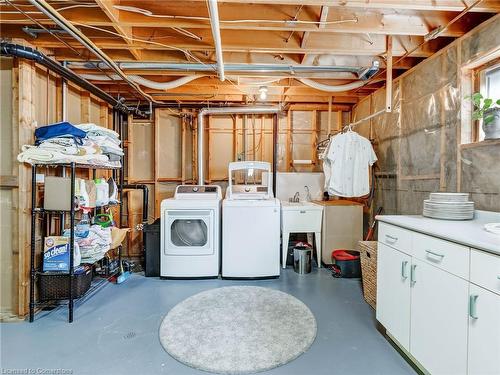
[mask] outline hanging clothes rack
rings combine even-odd
[[[321,150],[322,148],[327,147],[332,137],[340,133],[343,133],[347,131],[352,131],[353,127],[354,127],[365,121],[369,120],[383,113],[387,113],[385,109],[383,109],[368,116],[354,122],[352,122],[346,125],[340,130],[338,130],[328,134],[326,139],[323,140],[317,143],[316,148],[317,151]]]

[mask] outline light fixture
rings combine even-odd
[[[266,86],[260,86],[259,89],[259,96],[260,100],[265,100],[267,99],[267,95],[268,89]]]

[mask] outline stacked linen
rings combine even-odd
[[[19,162],[25,162],[31,164],[43,164],[66,163],[74,162],[80,164],[89,164],[106,167],[120,167],[123,154],[123,150],[121,149],[118,134],[114,131],[103,128],[93,124],[82,124],[82,129],[67,122],[63,122],[38,128],[35,131],[36,140],[35,145],[24,145],[21,152],[17,158]],[[87,128],[91,131],[82,130]]]
[[[85,237],[81,237],[75,236],[75,242],[78,244],[81,256],[81,263],[87,263],[91,264],[103,259],[107,251],[109,251],[112,240],[111,235],[111,227],[103,228],[99,225],[91,225],[89,230]],[[69,230],[65,230],[65,236],[69,236]]]
[[[81,146],[75,139],[62,137],[58,137],[39,142],[38,146],[34,145],[26,145],[22,146],[22,152],[17,156],[18,161],[32,164],[55,163],[68,163],[73,162],[83,164],[89,164],[106,165],[109,161],[109,159],[94,142],[83,139]]]
[[[120,145],[121,143],[118,133],[110,129],[104,128],[92,123],[85,123],[77,125],[75,127],[87,133],[87,139],[93,142],[101,148],[102,153],[108,156],[109,160],[112,162],[120,161],[124,154],[123,150]]]

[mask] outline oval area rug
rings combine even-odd
[[[171,309],[162,322],[159,331],[160,342],[168,353],[177,360],[189,366],[200,370],[224,374],[246,374],[268,370],[282,365],[295,359],[309,348],[315,339],[317,330],[316,321],[310,309],[302,302],[289,294],[268,288],[249,286],[233,286],[208,290],[190,297],[181,302]]]

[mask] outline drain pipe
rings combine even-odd
[[[208,5],[209,15],[212,32],[215,49],[216,54],[217,68],[220,81],[224,81],[225,79],[224,66],[222,50],[221,38],[220,33],[219,20],[217,0],[208,0]]]
[[[204,117],[207,115],[218,115],[241,114],[274,114],[276,117],[281,110],[280,107],[275,106],[263,107],[234,107],[212,108],[203,108],[198,111],[197,124],[198,127],[197,132],[198,140],[197,144],[198,148],[198,185],[205,185],[204,151]],[[276,158],[273,157],[273,177],[275,177],[276,169]],[[277,132],[277,121],[273,121],[273,132]],[[273,155],[276,153],[276,143],[273,146]],[[273,186],[275,183],[276,178],[273,178]]]

